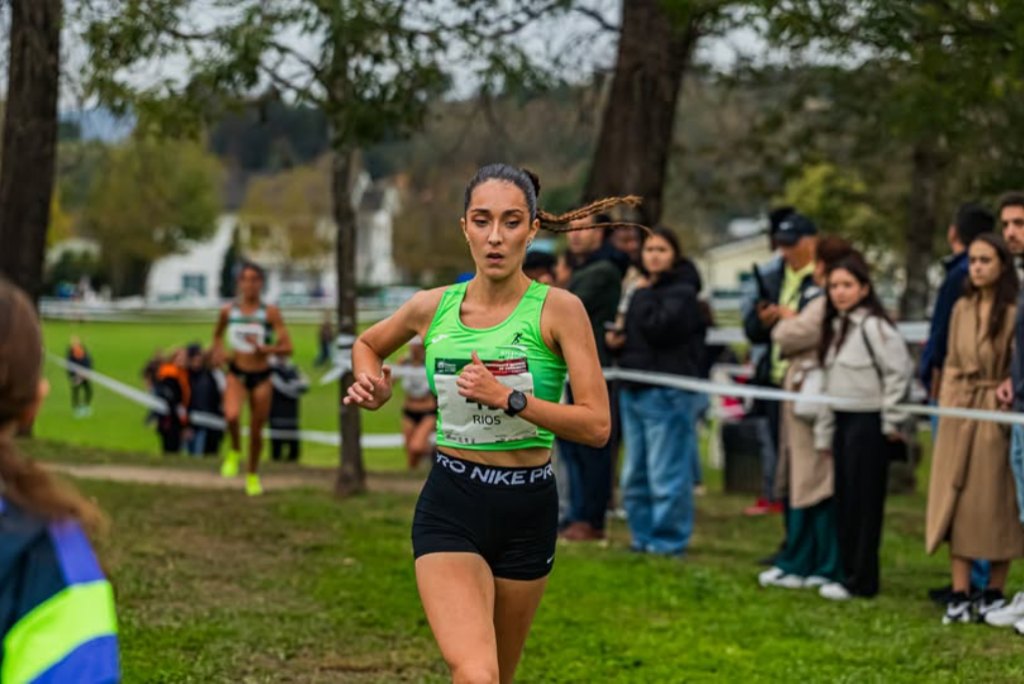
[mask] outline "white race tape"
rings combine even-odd
[[[82,367],[47,351],[47,358],[64,369],[73,371],[127,399],[165,416],[168,412],[166,403],[154,396],[90,369]],[[292,439],[331,446],[340,446],[340,435],[334,432],[302,430],[298,431],[272,430],[264,430],[264,434],[271,438],[284,439]],[[403,446],[403,436],[399,434],[363,434],[360,441],[364,448],[394,448]],[[189,414],[189,422],[196,426],[219,430],[226,430],[226,423],[221,416],[204,412],[194,411]],[[244,427],[243,432],[247,433],[248,429]]]
[[[617,379],[676,388],[713,395],[779,401],[800,401],[825,405],[838,409],[859,410],[878,410],[882,406],[868,407],[860,400],[821,395],[809,395],[777,389],[730,382],[717,382],[685,376],[606,367],[603,372],[607,380]],[[1024,425],[1024,413],[971,409],[927,406],[916,404],[899,404],[892,407],[897,411],[914,415],[929,416],[943,416],[1013,425]],[[80,367],[48,352],[48,358],[66,369],[71,369],[127,398],[162,414],[167,412],[165,404],[155,397],[91,370]],[[384,448],[402,444],[401,435],[363,435],[362,444],[368,448]],[[337,435],[331,432],[299,431],[300,439],[317,443],[336,445],[340,443]],[[223,430],[223,418],[209,414],[192,413],[190,417],[196,424],[202,424]]]

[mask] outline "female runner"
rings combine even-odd
[[[245,397],[249,395],[250,415],[249,457],[245,487],[247,495],[256,496],[264,492],[257,472],[263,444],[262,430],[268,419],[272,394],[269,359],[271,355],[288,356],[292,351],[291,340],[278,307],[264,304],[261,295],[264,282],[264,272],[257,264],[245,262],[237,277],[239,300],[222,308],[214,333],[213,354],[218,363],[225,359],[225,333],[231,353],[226,358],[228,365],[227,384],[224,397],[224,415],[232,443],[220,470],[223,477],[237,477],[241,455],[240,415]]]
[[[399,369],[405,398],[402,409],[402,432],[409,470],[415,470],[421,461],[427,458],[432,450],[430,438],[436,428],[437,400],[429,385],[425,363],[425,350],[422,339],[418,335],[409,342],[409,354],[400,364]]]
[[[607,442],[610,431],[609,403],[590,322],[580,300],[572,294],[531,281],[521,270],[527,247],[541,227],[558,232],[566,230],[569,221],[590,216],[621,202],[636,203],[635,198],[605,200],[558,217],[537,211],[538,180],[530,173],[500,163],[481,168],[467,186],[461,228],[477,268],[475,277],[467,283],[421,292],[390,317],[364,332],[352,350],[356,379],[344,401],[375,411],[391,397],[391,371],[382,361],[417,334],[425,340],[428,378],[438,400],[437,453],[417,505],[412,533],[417,583],[427,618],[455,682],[511,682],[554,559],[558,501],[549,455],[555,436],[597,447]],[[576,404],[559,404],[567,370]]]

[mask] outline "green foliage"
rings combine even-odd
[[[329,159],[325,158],[316,164],[299,166],[276,174],[256,177],[250,181],[245,199],[239,213],[241,219],[252,224],[283,229],[285,243],[282,247],[290,259],[308,261],[326,258],[334,247],[330,226],[324,223],[332,214]]]
[[[872,203],[873,197],[868,186],[855,170],[837,168],[827,162],[806,166],[802,174],[787,183],[783,195],[778,199],[778,203],[792,205],[799,211],[813,219],[825,234],[840,234],[860,246],[881,248],[892,233],[882,215]]]
[[[104,265],[116,294],[140,293],[151,261],[179,250],[184,241],[202,239],[211,233],[221,209],[219,195],[221,172],[219,163],[194,142],[137,137],[113,149],[92,186],[82,217],[83,230],[100,243]]]
[[[460,1],[455,12],[431,2],[411,3],[386,0],[296,1],[232,0],[215,2],[216,25],[209,29],[196,28],[196,18],[211,9],[197,0],[137,0],[117,13],[91,7],[81,8],[92,58],[87,76],[90,91],[118,109],[136,108],[142,124],[166,130],[193,129],[230,103],[249,99],[258,93],[320,108],[327,116],[334,151],[346,150],[418,129],[432,101],[448,89],[451,80],[447,69],[452,49],[458,46],[472,53],[492,79],[502,83],[530,72],[532,64],[525,49],[506,39],[529,21],[569,6],[569,0],[526,0],[509,9],[481,0]],[[186,61],[187,81],[159,78],[155,83],[139,88],[129,75],[134,69],[173,57]]]
[[[92,253],[84,252],[64,251],[54,264],[48,268],[45,276],[44,291],[52,295],[57,293],[57,288],[63,283],[77,284],[82,278],[88,278],[94,286],[98,286],[104,278],[99,261]]]

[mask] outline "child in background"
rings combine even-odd
[[[71,395],[73,414],[76,418],[88,417],[91,413],[91,404],[93,393],[90,381],[87,376],[74,368],[69,368],[68,375],[71,386]],[[92,358],[78,336],[71,336],[66,358],[68,362],[86,370],[92,370]]]
[[[167,456],[181,452],[184,429],[187,424],[187,410],[191,397],[191,388],[187,366],[186,349],[179,349],[172,354],[171,358],[157,370],[156,395],[164,401],[167,407],[167,413],[158,417],[157,430],[161,439],[162,453]]]
[[[0,278],[0,682],[75,682],[81,684],[105,684],[120,681],[118,646],[113,592],[101,569],[83,529],[95,532],[104,523],[99,509],[70,486],[58,480],[20,453],[14,441],[15,434],[33,421],[49,388],[41,377],[43,344],[35,310],[25,294]]]

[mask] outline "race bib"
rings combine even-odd
[[[502,443],[534,438],[538,436],[538,427],[521,418],[508,416],[502,408],[493,409],[461,396],[456,382],[461,369],[472,362],[468,359],[436,359],[434,379],[441,419],[442,438],[453,444],[473,445]],[[484,366],[504,385],[532,397],[534,391],[533,376],[529,371],[526,357],[496,361],[484,361]]]
[[[251,323],[233,323],[229,325],[227,333],[227,341],[231,348],[242,353],[255,353],[257,350],[257,345],[262,342],[265,331],[264,324],[257,322]]]

